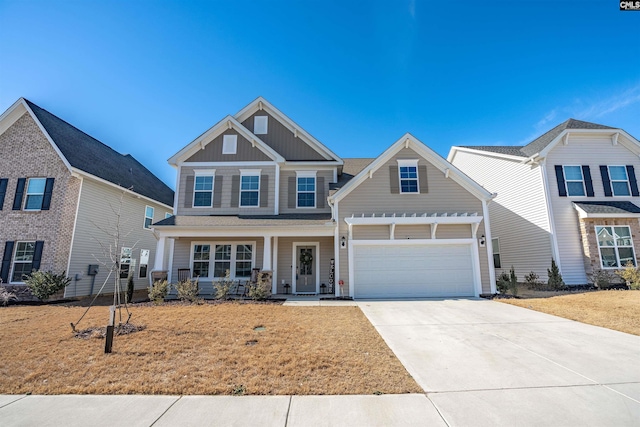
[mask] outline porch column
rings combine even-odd
[[[272,281],[272,294],[277,294],[277,286],[278,276],[277,272],[278,262],[278,236],[273,236],[273,258]]]
[[[272,270],[272,246],[271,244],[272,236],[268,235],[265,235],[264,238],[263,264],[263,270]]]

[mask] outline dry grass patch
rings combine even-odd
[[[289,307],[270,305],[228,303],[217,305],[133,306],[131,322],[146,328],[138,332],[115,337],[112,355],[104,355],[104,339],[75,339],[69,324],[78,320],[85,308],[58,306],[12,306],[0,309],[0,393],[71,394],[244,394],[270,395],[406,393],[422,392],[362,313],[358,307]],[[108,319],[108,307],[93,307],[77,329],[104,326]],[[264,330],[253,330],[261,326]]]
[[[602,291],[563,295],[545,298],[521,299],[497,299],[497,301],[531,309],[542,312],[590,324],[637,335],[640,335],[640,291]]]

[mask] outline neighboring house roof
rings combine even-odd
[[[640,215],[640,207],[629,201],[596,201],[592,202],[574,202],[574,205],[581,210],[587,215],[596,215],[600,214],[607,215],[624,215],[633,214],[634,217]]]
[[[254,227],[273,226],[294,226],[299,225],[304,226],[325,225],[331,221],[331,213],[321,213],[319,214],[291,214],[269,215],[230,215],[208,216],[174,216],[164,219],[152,225],[155,227],[169,226],[188,227],[246,227],[250,226]]]
[[[336,183],[330,183],[330,195],[331,195],[341,188],[354,177],[365,168],[375,160],[374,158],[343,158],[344,163],[341,174],[340,174]]]
[[[174,192],[134,158],[130,155],[122,155],[96,139],[90,136],[63,120],[28,100],[24,100],[37,120],[48,135],[68,164],[72,167],[164,204],[168,206],[173,206]]]
[[[524,146],[458,146],[461,148],[466,148],[475,150],[484,151],[513,156],[523,157],[527,157],[521,150]]]

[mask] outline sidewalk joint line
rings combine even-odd
[[[184,396],[180,395],[176,400],[169,405],[163,412],[150,426],[151,427],[157,423],[175,404]]]
[[[287,427],[289,415],[290,414],[290,410],[292,401],[292,395],[289,396],[289,401],[286,415],[285,422],[285,423],[284,427]]]
[[[440,410],[434,402],[429,398],[428,393],[425,392],[424,394],[427,399],[431,404],[440,416],[443,421],[446,425],[450,427],[451,425],[446,419]]]
[[[26,394],[21,397],[15,400],[5,404],[5,405],[0,406],[0,410],[1,409],[14,403],[24,399],[25,398],[29,396],[31,396]]]

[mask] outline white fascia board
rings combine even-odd
[[[136,192],[120,186],[79,169],[75,168],[72,168],[72,173],[80,177],[90,179],[109,186],[125,192],[137,198],[143,199],[150,202],[161,206],[166,208],[173,213],[173,206],[167,205],[154,199],[148,197],[140,194]],[[175,194],[174,192],[174,197],[176,197]]]
[[[241,161],[239,162],[181,162],[176,166],[202,167],[240,167],[247,166],[245,167],[262,166],[274,166],[278,163],[274,161]]]
[[[471,193],[480,200],[490,200],[495,196],[481,186],[470,178],[456,167],[437,154],[423,143],[409,133],[406,133],[370,164],[359,173],[344,186],[330,197],[332,202],[341,200],[352,191],[372,174],[385,164],[396,154],[405,147],[410,148],[434,166],[444,173],[446,169],[449,169],[449,177]]]
[[[18,119],[24,115],[27,111],[26,107],[27,105],[23,98],[20,98],[10,106],[0,117],[0,135],[2,134],[15,123]]]
[[[480,155],[488,157],[493,157],[515,161],[520,162],[529,159],[525,157],[509,155],[505,154],[482,150],[464,147],[453,146],[450,150],[449,154],[447,157],[447,162],[453,163],[454,158],[457,152],[467,152],[473,154]]]
[[[382,217],[350,217],[344,218],[345,222],[350,225],[389,225],[393,224],[400,225],[433,224],[476,224],[481,222],[484,216],[475,216],[439,216],[435,217],[433,216],[399,217],[388,217],[390,216]]]
[[[176,165],[183,161],[197,152],[219,135],[230,128],[234,129],[247,140],[254,144],[259,149],[274,161],[279,162],[284,162],[284,158],[241,124],[232,116],[228,115],[177,153],[167,160],[171,164]]]
[[[339,161],[342,165],[342,159],[306,131],[300,126],[261,96],[253,101],[233,116],[241,123],[261,108],[260,107],[276,119],[284,126],[293,133],[295,133],[308,144],[328,160],[334,160]]]
[[[318,170],[333,170],[337,166],[343,165],[343,161],[322,161],[318,162],[314,161],[285,161],[282,166],[282,170],[293,170],[303,168],[314,168]]]
[[[288,227],[284,226],[280,227],[250,226],[225,227],[221,228],[213,227],[190,227],[168,226],[154,225],[154,229],[160,237],[169,237],[174,238],[187,237],[191,238],[212,237],[246,237],[267,236],[290,237],[311,237],[334,236],[336,226],[333,222],[326,225],[302,226]]]

